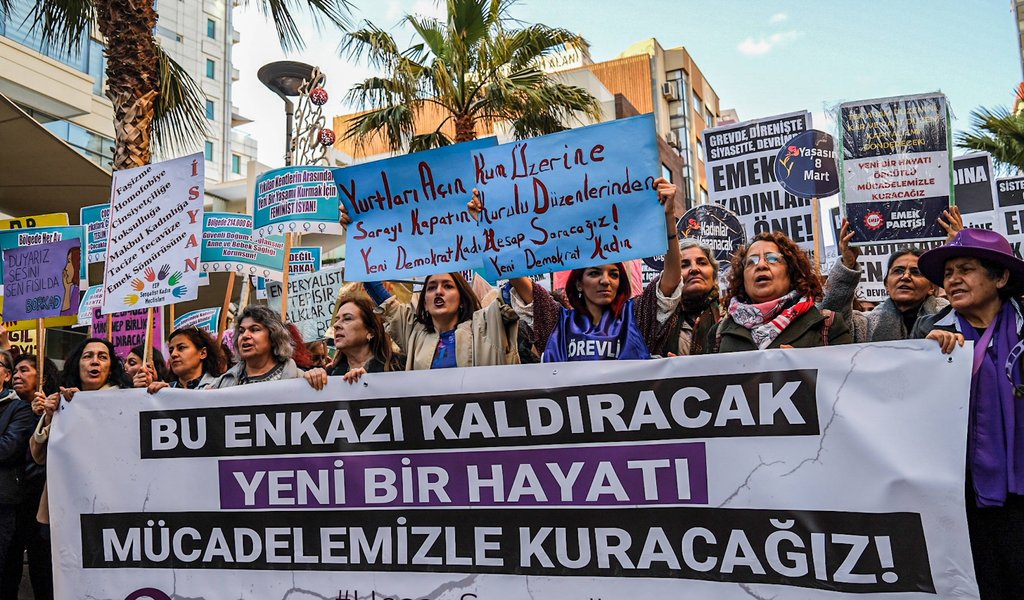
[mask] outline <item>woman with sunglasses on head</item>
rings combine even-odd
[[[217,343],[207,331],[193,326],[176,329],[167,340],[170,353],[170,382],[151,380],[152,371],[149,378],[135,376],[135,387],[146,387],[151,394],[167,387],[185,389],[205,389],[213,386],[226,369],[225,360]]]
[[[559,305],[548,292],[525,277],[511,279],[513,306],[519,316],[533,331],[535,348],[544,362],[651,359],[651,350],[665,334],[666,323],[677,309],[681,296],[681,256],[676,232],[673,203],[678,188],[663,178],[658,178],[652,182],[658,201],[663,204],[668,235],[668,248],[661,276],[650,283],[639,298],[633,299],[628,274],[623,263],[597,265],[572,270],[566,282],[565,292],[569,308]],[[483,208],[475,189],[469,209],[478,214]]]
[[[729,274],[727,313],[715,328],[711,330],[704,348],[706,353],[731,352],[774,348],[813,347],[852,343],[852,337],[846,322],[838,313],[820,311],[814,304],[822,294],[821,282],[805,252],[782,232],[763,232],[755,236],[750,244],[737,250],[732,259]]]

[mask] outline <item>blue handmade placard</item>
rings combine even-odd
[[[87,249],[86,258],[88,263],[103,262],[106,256],[107,238],[109,227],[110,203],[105,203],[80,208],[80,222],[85,231],[87,238]]]
[[[83,226],[46,226],[33,228],[6,230],[0,231],[0,253],[8,249],[56,242],[68,239],[80,239],[81,256],[85,256],[85,235]],[[87,277],[86,268],[86,261],[80,260],[80,268],[79,273],[80,281],[86,281]],[[4,265],[0,260],[0,282],[4,277]]]
[[[338,194],[330,168],[319,166],[294,166],[269,171],[257,177],[253,211],[254,220],[253,229],[256,236],[282,235],[290,232],[311,233],[342,234],[342,229],[339,220]]]
[[[284,261],[285,236],[268,236],[253,238],[253,216],[235,213],[205,213],[201,253],[202,271],[206,273],[217,272],[229,272],[281,279]]]
[[[665,211],[659,204],[654,183],[660,172],[653,116],[648,114],[507,144],[473,153],[474,184],[481,192],[485,207],[480,221],[484,275],[490,280],[537,274],[658,255],[666,252]]]
[[[477,238],[478,226],[465,207],[471,196],[474,178],[472,151],[495,146],[495,138],[488,138],[334,170],[340,197],[353,221],[348,227],[346,245],[346,280],[369,281],[420,276],[479,267],[481,244]]]

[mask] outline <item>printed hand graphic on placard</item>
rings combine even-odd
[[[139,296],[136,294],[128,294],[125,298],[125,303],[130,306],[134,306],[139,300]]]
[[[181,298],[186,294],[187,290],[187,286],[178,286],[172,290],[172,294],[177,298]]]
[[[134,290],[138,291],[142,291],[145,286],[144,282],[136,278],[132,280],[131,285]]]
[[[150,282],[155,282],[156,274],[152,267],[147,267],[144,272],[145,279]]]
[[[159,270],[158,277],[161,281],[166,278],[170,271],[170,267],[168,264],[164,264]]]
[[[172,274],[168,280],[168,285],[173,286],[180,282],[183,276],[183,272],[178,271]]]

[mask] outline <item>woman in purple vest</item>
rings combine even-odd
[[[564,290],[569,308],[560,304],[544,289],[525,277],[510,280],[512,305],[521,319],[532,329],[534,346],[544,362],[644,359],[651,358],[649,347],[657,340],[662,328],[677,307],[681,296],[681,266],[672,201],[677,191],[677,187],[663,178],[654,181],[658,199],[665,207],[665,217],[668,234],[668,251],[661,276],[652,281],[638,298],[632,298],[632,290],[626,269],[622,263],[598,265],[571,271]],[[475,193],[469,207],[474,213],[483,209],[478,197]]]

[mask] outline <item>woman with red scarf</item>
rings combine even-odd
[[[819,311],[814,304],[822,295],[822,285],[805,252],[781,232],[764,232],[755,236],[751,244],[733,254],[729,275],[727,314],[711,332],[704,348],[708,353],[796,347],[812,347],[852,343],[852,337],[847,324],[839,314]]]
[[[544,362],[645,359],[651,358],[650,347],[659,338],[668,319],[677,309],[681,295],[681,266],[672,201],[678,188],[663,178],[658,178],[654,183],[658,199],[665,207],[668,247],[662,275],[650,283],[640,297],[633,299],[627,272],[622,263],[591,266],[571,271],[564,290],[569,308],[561,305],[544,289],[527,278],[512,278],[512,305],[521,320],[532,329],[534,346]],[[474,196],[469,209],[480,209],[478,197]]]

